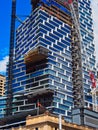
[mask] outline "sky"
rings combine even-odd
[[[11,10],[12,0],[0,0],[0,74],[4,74],[5,76],[6,68],[6,64],[8,61],[9,48],[10,38],[10,30],[11,14]],[[28,16],[29,15],[31,11],[31,7],[30,0],[15,0],[17,1],[17,5],[15,6],[17,6],[16,11],[17,9],[16,15],[22,20],[26,18],[26,16]],[[19,25],[20,24],[17,20],[16,18],[16,25]]]
[[[11,4],[12,0],[0,0],[0,74],[4,74],[5,76],[6,68],[6,64],[8,61],[9,48],[10,38],[10,29],[11,13]],[[92,17],[93,15],[94,30],[94,34],[95,38],[94,41],[95,45],[96,53],[95,52],[97,63],[98,61],[98,43],[97,45],[98,37],[98,0],[91,0],[92,4],[93,13]],[[16,14],[21,20],[25,19],[25,16],[28,16],[30,14],[31,10],[30,0],[16,0],[17,2],[17,10]],[[16,19],[16,25],[19,25],[20,24]]]

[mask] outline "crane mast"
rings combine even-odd
[[[83,84],[82,69],[82,61],[81,46],[81,35],[80,31],[79,18],[78,1],[77,0],[73,0],[69,5],[71,13],[72,23],[72,60],[73,72],[72,76],[73,80],[72,78],[73,82],[73,88],[74,104],[74,108],[79,108],[84,107],[84,95]]]
[[[16,10],[16,0],[12,0],[12,8],[11,17],[11,21],[10,36],[10,43],[9,54],[9,58],[8,73],[8,81],[7,96],[7,106],[6,115],[11,115],[12,113],[12,105],[13,95],[12,88],[12,84],[13,74],[12,76],[13,71],[12,73],[13,67],[13,62],[14,52],[14,48],[15,34],[15,24]]]

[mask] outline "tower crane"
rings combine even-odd
[[[82,69],[82,64],[81,49],[81,35],[80,31],[79,18],[78,1],[76,0],[68,0],[67,3],[69,7],[71,12],[72,24],[72,58],[73,74],[72,73],[73,80],[72,78],[73,82],[73,88],[74,102],[74,106],[75,108],[79,108],[84,107],[84,93],[83,84]],[[66,2],[65,3],[66,5]]]
[[[84,93],[83,84],[82,69],[82,64],[81,49],[81,35],[79,23],[78,8],[78,0],[68,0],[69,6],[71,13],[72,21],[73,25],[72,30],[72,37],[73,35],[72,42],[72,55],[73,61],[72,59],[73,69],[73,85],[74,101],[74,106],[75,108],[79,107],[81,107],[79,108],[84,107]],[[96,86],[96,80],[94,76],[94,75],[90,69],[89,70],[89,74],[92,84],[92,88],[91,92],[92,96],[93,108],[93,110],[98,112],[98,88]]]
[[[13,72],[13,64],[14,52],[15,38],[15,25],[16,19],[21,23],[23,24],[24,23],[20,20],[22,19],[19,19],[16,15],[16,0],[12,0],[12,5],[11,20],[10,35],[10,42],[9,53],[9,57],[8,72],[8,78],[7,93],[7,106],[6,115],[11,115],[12,113],[12,103],[13,97],[12,86]]]
[[[6,115],[11,115],[12,113],[12,102],[13,98],[12,87],[12,81],[13,77],[12,72],[13,68],[12,70],[13,66],[13,62],[14,52],[14,48],[15,34],[15,24],[16,10],[16,0],[12,0],[12,8],[11,19],[11,23],[10,38],[10,43],[9,54],[9,58],[8,73],[8,81],[7,96],[7,106]]]

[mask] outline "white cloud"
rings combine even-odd
[[[7,56],[3,58],[4,59],[0,61],[0,73],[5,73],[6,71],[6,65],[8,61],[9,57],[8,59],[8,56]]]
[[[92,6],[93,14],[94,28],[94,36],[95,38],[94,37],[95,44],[96,58],[97,63],[98,61],[98,0],[92,0]]]

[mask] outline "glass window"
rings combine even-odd
[[[66,110],[70,109],[68,108],[70,107],[60,104],[59,103],[59,108]]]
[[[72,106],[73,104],[73,103],[66,100],[63,100],[63,103],[68,106]]]
[[[65,114],[65,110],[62,110],[58,108],[54,108],[54,111],[57,113]]]
[[[60,51],[64,51],[62,50],[64,49],[59,46],[54,44],[53,47]]]
[[[54,97],[54,101],[59,102],[61,102],[61,99],[57,97]]]
[[[51,41],[50,43],[49,40],[45,39],[41,37],[40,36],[39,40],[46,44],[51,45]]]
[[[51,33],[49,33],[49,37],[50,35],[53,39],[58,40],[59,40],[59,36],[57,36]]]
[[[69,96],[67,96],[67,100],[73,102],[73,98]]]
[[[54,29],[55,29],[55,27],[49,23],[45,22],[45,26],[46,24],[49,28]]]
[[[44,15],[40,15],[40,18],[46,20],[47,20],[47,17],[44,17]]]

